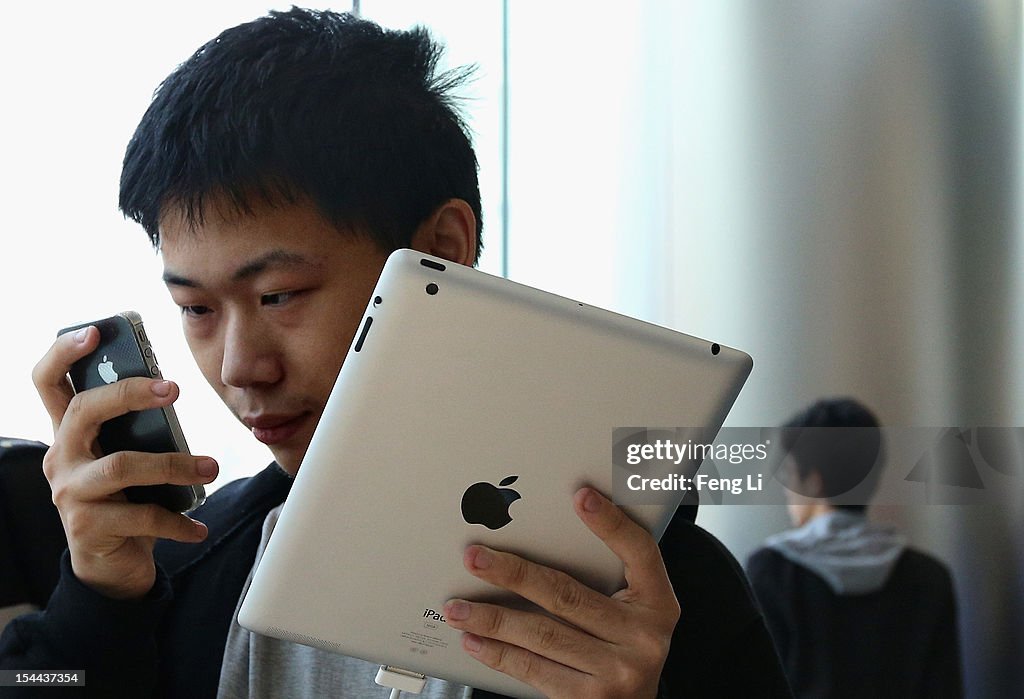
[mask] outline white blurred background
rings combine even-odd
[[[1024,425],[1024,212],[1021,5],[1013,0],[679,0],[646,0],[613,6],[573,2],[530,4],[513,0],[365,0],[361,13],[394,28],[423,22],[449,45],[449,63],[481,66],[467,106],[481,164],[487,271],[744,349],[755,358],[755,370],[729,420],[731,425],[772,425],[821,395],[852,394],[870,404],[887,425]],[[192,365],[147,238],[115,210],[123,149],[161,78],[221,29],[267,12],[266,2],[173,3],[51,3],[45,13],[24,3],[7,9],[0,30],[4,204],[0,291],[8,301],[0,353],[0,434],[50,441],[49,427],[28,375],[59,327],[133,307],[142,312],[166,375],[183,386],[177,408],[193,451],[216,455],[228,480],[262,469],[271,457],[223,408]],[[990,498],[985,506],[888,507],[877,515],[905,527],[913,542],[951,564],[958,586],[967,689],[970,697],[1013,696],[1024,683],[1024,482],[982,473]],[[787,526],[782,508],[705,507],[698,519],[743,559],[765,536]]]

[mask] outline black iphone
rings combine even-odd
[[[139,313],[127,311],[112,317],[59,330],[59,335],[92,325],[100,331],[100,342],[95,350],[72,365],[69,376],[76,393],[129,377],[163,378]],[[107,421],[101,427],[97,443],[105,455],[120,451],[135,451],[155,453],[175,452],[190,453],[172,405],[127,413]],[[202,485],[190,486],[165,484],[128,487],[124,492],[130,501],[140,503],[156,503],[175,512],[187,512],[199,506],[205,500],[205,490]]]

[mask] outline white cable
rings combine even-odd
[[[426,677],[421,674],[390,666],[381,665],[375,678],[376,684],[393,689],[389,699],[399,699],[400,693],[405,692],[411,694],[420,694],[423,690],[426,683]]]

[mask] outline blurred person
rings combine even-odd
[[[877,419],[867,407],[850,398],[820,400],[793,416],[781,429],[789,515],[795,528],[771,537],[747,560],[748,575],[764,613],[791,686],[797,697],[962,697],[956,606],[952,578],[948,568],[934,557],[909,547],[904,537],[891,527],[874,524],[867,517],[867,505],[878,484],[883,458],[883,442]]]

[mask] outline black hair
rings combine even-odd
[[[469,79],[472,67],[438,73],[437,66],[443,50],[421,26],[407,31],[387,30],[352,15],[293,7],[227,30],[201,47],[162,82],[127,147],[121,176],[119,206],[125,216],[141,224],[155,247],[159,247],[159,219],[169,206],[181,211],[192,228],[202,224],[205,208],[213,197],[228,203],[237,214],[251,214],[257,200],[274,205],[309,199],[327,221],[339,228],[367,234],[386,251],[408,246],[417,227],[450,198],[464,199],[477,217],[477,257],[481,248],[482,221],[476,157],[453,91]]]
[[[805,480],[813,471],[821,477],[823,491],[821,495],[838,508],[863,511],[877,486],[881,470],[882,443],[878,420],[866,406],[851,398],[821,399],[790,418],[782,427],[782,446],[793,459],[800,478]],[[855,488],[855,496],[842,498]]]

